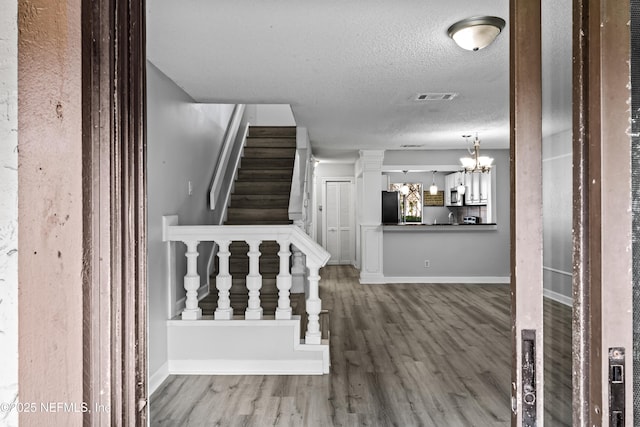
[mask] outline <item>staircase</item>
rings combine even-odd
[[[231,197],[225,225],[273,225],[292,224],[287,215],[296,147],[296,127],[250,127],[237,177]],[[264,241],[260,246],[260,273],[263,279],[260,295],[264,315],[273,315],[277,306],[278,292],[276,285],[276,276],[279,270],[278,244],[274,241]],[[230,247],[231,255],[229,269],[233,278],[230,292],[231,306],[237,315],[243,314],[247,306],[248,296],[245,280],[249,266],[247,253],[248,245],[244,242],[233,242]],[[200,307],[208,314],[217,308],[217,295],[214,275],[211,279],[212,292],[200,302]],[[295,314],[298,299],[294,293],[291,297],[292,308]]]

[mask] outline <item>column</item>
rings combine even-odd
[[[381,221],[382,164],[384,156],[384,150],[360,150],[359,168],[362,172],[362,185],[360,190],[362,193],[358,199],[361,200],[360,213],[360,256],[361,262],[360,283],[384,283],[383,268],[383,239]]]

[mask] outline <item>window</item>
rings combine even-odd
[[[401,210],[404,222],[422,222],[422,183],[396,183],[390,185],[390,191],[396,191],[400,192],[400,196]],[[405,185],[408,189],[408,192],[405,197],[402,190]]]

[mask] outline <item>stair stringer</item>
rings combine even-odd
[[[192,375],[320,375],[329,373],[330,359],[328,340],[323,340],[322,344],[316,345],[305,344],[300,338],[300,316],[295,315],[289,320],[277,320],[270,318],[259,320],[234,319],[230,320],[213,320],[212,316],[205,316],[200,320],[167,320],[168,348],[168,366],[169,374]]]

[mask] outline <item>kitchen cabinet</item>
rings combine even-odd
[[[457,187],[460,183],[464,183],[464,174],[461,172],[456,172],[445,176],[445,206],[461,206],[454,200],[452,200],[452,192],[456,192],[455,193],[454,197],[458,198],[463,196],[457,194]]]
[[[474,172],[474,173],[465,173],[465,184],[466,188],[465,199],[465,205],[487,205],[489,201],[491,190],[491,172],[484,173]]]

